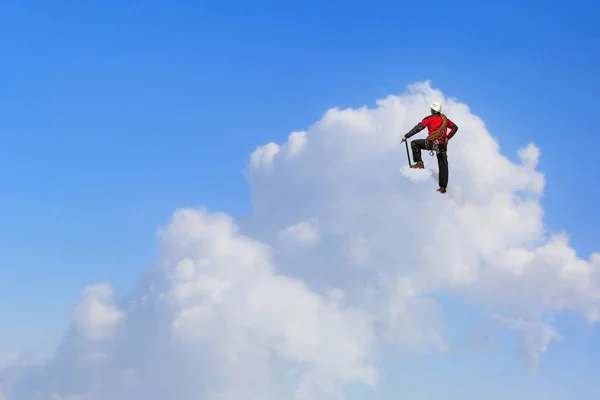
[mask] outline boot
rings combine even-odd
[[[446,188],[440,187],[436,190],[439,192],[443,194],[446,193]]]
[[[420,161],[415,164],[411,166],[411,168],[416,169],[424,169],[424,163],[421,161]]]

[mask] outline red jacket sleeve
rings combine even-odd
[[[447,128],[450,128],[451,130],[448,135],[448,139],[451,139],[456,133],[458,129],[458,127],[454,122],[449,119],[447,119]]]

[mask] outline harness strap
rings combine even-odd
[[[431,144],[431,148],[429,150],[429,155],[432,156],[446,153],[446,151],[444,150],[440,150],[439,145],[440,144],[433,142],[429,142],[431,141],[427,140],[428,148],[430,143]]]

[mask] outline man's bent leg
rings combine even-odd
[[[420,164],[421,169],[423,167],[423,163],[421,154],[421,150],[428,150],[427,140],[423,139],[416,139],[411,142],[411,146],[413,158],[413,160],[416,164]]]

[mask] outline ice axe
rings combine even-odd
[[[408,146],[408,140],[405,140],[405,144],[406,148],[407,156],[409,167],[413,168],[412,167]]]

